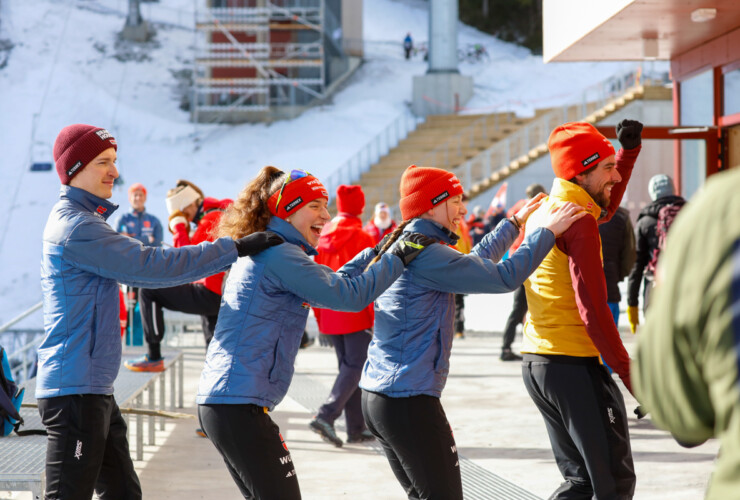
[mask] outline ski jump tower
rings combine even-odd
[[[473,81],[471,77],[461,75],[458,69],[457,48],[458,0],[430,0],[429,33],[429,62],[427,74],[413,77],[413,102],[412,107],[415,114],[419,116],[425,116],[435,114],[450,114],[455,113],[473,96]]]
[[[251,121],[270,121],[275,119],[295,117],[312,103],[325,98],[327,86],[349,69],[348,59],[342,48],[342,0],[203,0],[206,6],[196,12],[196,27],[199,32],[196,51],[193,99],[191,101],[191,117],[194,122],[210,122],[235,123]]]

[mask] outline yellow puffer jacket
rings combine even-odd
[[[599,352],[586,331],[585,325],[579,313],[569,269],[569,258],[556,244],[539,266],[525,283],[526,294],[529,311],[523,330],[523,342],[521,351],[525,353],[565,355],[580,357],[598,356]],[[544,219],[549,212],[569,201],[581,206],[597,220],[601,215],[601,209],[585,190],[573,183],[556,178],[550,196],[546,198],[541,207],[530,216],[526,225],[526,234],[543,225]]]

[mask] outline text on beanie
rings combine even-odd
[[[56,138],[53,150],[53,155],[57,172],[62,184],[69,184],[70,180],[95,158],[104,151],[110,148],[117,149],[117,143],[114,137],[105,129],[83,124],[74,124],[63,128]]]
[[[401,199],[399,204],[403,221],[419,216],[449,198],[463,194],[464,190],[458,178],[452,173],[442,169],[431,167],[419,167],[412,165],[404,171],[401,179],[400,190]]]
[[[549,136],[548,147],[550,154],[553,171],[558,178],[569,180],[581,173],[591,168],[615,153],[614,147],[608,139],[604,136],[591,124],[584,122],[571,122],[556,127]]]
[[[285,219],[303,206],[318,198],[329,198],[327,190],[319,180],[309,173],[303,170],[295,169],[285,178],[280,190],[270,196],[268,203],[268,207],[272,215]]]

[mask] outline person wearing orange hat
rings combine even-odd
[[[330,220],[327,209],[328,193],[320,180],[303,170],[292,170],[288,175],[273,166],[263,168],[255,179],[249,183],[223,215],[218,228],[219,235],[243,235],[268,229],[286,240],[279,252],[264,252],[263,259],[238,259],[227,277],[214,338],[209,345],[196,399],[201,427],[222,456],[244,498],[293,500],[301,498],[297,476],[288,448],[269,414],[287,393],[294,371],[294,363],[311,306],[341,311],[360,312],[367,308],[433,240],[422,235],[409,235],[395,243],[375,265],[366,270],[366,264],[379,253],[370,247],[336,271],[313,261],[322,231]]]
[[[463,188],[456,175],[442,169],[412,165],[403,172],[400,185],[402,224],[382,241],[380,255],[398,239],[416,232],[442,244],[430,245],[375,302],[375,328],[360,382],[363,414],[368,428],[381,444],[394,474],[409,498],[443,498],[449,500],[462,499],[461,477],[455,442],[439,398],[446,382],[454,330],[455,293],[501,293],[516,290],[553,247],[556,238],[584,213],[578,206],[567,205],[552,212],[544,225],[528,236],[516,254],[504,262],[497,263],[518,235],[528,217],[540,204],[544,195],[535,198],[509,219],[503,221],[466,255],[451,247],[459,240],[455,232],[467,211],[463,203]]]
[[[314,308],[319,330],[330,339],[336,352],[339,371],[326,402],[320,407],[314,419],[310,422],[309,427],[326,441],[340,448],[343,443],[336,433],[334,423],[341,413],[345,414],[348,444],[374,440],[373,436],[367,431],[362,415],[360,403],[361,392],[358,385],[363,365],[367,357],[367,348],[371,338],[374,319],[373,304],[358,313],[335,311],[330,309]],[[336,204],[338,212],[337,216],[324,226],[317,248],[318,253],[314,262],[325,265],[336,271],[366,248],[374,247],[377,243],[363,229],[360,217],[365,208],[365,197],[360,185],[340,185],[337,190]]]
[[[131,208],[129,212],[123,214],[116,219],[112,225],[114,229],[120,233],[138,240],[146,246],[150,246],[157,247],[161,245],[163,237],[163,231],[161,223],[157,217],[147,212],[145,208],[147,197],[147,189],[140,183],[135,183],[130,186],[128,190],[128,197]]]
[[[567,123],[554,128],[548,143],[553,170],[556,176],[549,196],[531,216],[526,229],[526,235],[543,224],[548,211],[568,203],[575,203],[589,214],[574,224],[557,239],[555,246],[525,283],[526,296],[529,312],[523,330],[523,379],[527,391],[544,418],[556,462],[564,480],[550,498],[557,499],[586,498],[632,498],[636,482],[632,458],[625,404],[620,390],[600,360],[601,355],[631,393],[630,362],[608,305],[598,225],[611,219],[619,206],[641,147],[642,123],[632,120],[622,120],[616,127],[618,139],[622,147],[616,154],[613,145],[589,123]]]
[[[126,361],[124,365],[128,370],[159,372],[164,370],[164,360],[161,350],[161,345],[165,332],[164,309],[200,315],[206,349],[213,336],[220,306],[224,273],[220,272],[197,281],[174,287],[153,289],[143,288],[140,292],[140,311],[142,326],[148,352],[140,356]],[[175,187],[169,190],[165,201],[169,214],[168,228],[173,235],[173,247],[178,248],[215,240],[214,231],[224,210],[233,202],[230,198],[221,199],[206,197],[198,186],[187,180],[180,179],[176,183]],[[191,224],[195,226],[191,235]],[[202,432],[196,431],[202,437]]]

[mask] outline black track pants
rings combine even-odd
[[[298,482],[291,456],[282,438],[279,429],[262,407],[250,404],[218,405],[198,405],[198,413],[201,427],[222,456],[231,475],[245,499],[266,500],[300,500],[301,496]]]
[[[38,400],[39,414],[48,434],[46,461],[46,499],[90,500],[95,490],[101,499],[137,500],[142,498],[141,487],[131,459],[126,434],[126,425],[113,396],[99,395],[69,395]]]
[[[631,451],[626,411],[623,398],[618,387],[605,367],[599,363],[598,358],[581,358],[566,356],[544,356],[525,354],[522,368],[524,383],[530,396],[543,416],[558,467],[565,480],[550,498],[559,500],[592,499],[606,500],[629,499],[633,497],[636,481]]]
[[[394,398],[362,390],[362,410],[368,428],[376,437],[383,447],[393,472],[410,499],[441,500],[462,500],[463,496],[458,456],[454,438],[439,398],[424,395],[402,398]]]
[[[524,284],[514,291],[512,309],[505,325],[502,344],[502,351],[510,350],[515,338],[517,326],[523,322],[527,312],[528,308]]]
[[[150,359],[157,359],[161,358],[160,344],[165,332],[163,309],[201,315],[201,319],[205,342],[207,348],[214,334],[220,306],[221,296],[213,292],[200,283],[190,283],[174,287],[155,289],[141,289],[139,301],[142,324],[145,338],[148,344]]]

